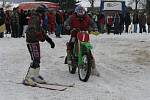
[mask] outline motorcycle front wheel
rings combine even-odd
[[[82,65],[78,66],[78,69],[79,79],[84,82],[87,82],[90,76],[91,72],[91,59],[89,58],[91,58],[88,54],[84,54],[82,59],[83,63]]]

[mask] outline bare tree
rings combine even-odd
[[[150,0],[147,0],[146,3],[146,10],[148,15],[150,15]]]
[[[3,1],[2,7],[6,7],[5,6],[6,1],[4,0]]]
[[[133,5],[131,4],[135,3],[135,10],[137,11],[138,4],[140,7],[145,7],[146,3],[145,0],[130,0],[129,3],[129,5]]]
[[[92,8],[94,8],[94,4],[95,0],[88,0],[90,3]]]
[[[146,0],[142,0],[140,1],[139,2],[139,7],[141,7],[145,9],[146,9]]]

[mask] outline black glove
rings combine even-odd
[[[50,44],[52,49],[53,48],[55,47],[55,43],[52,41]]]
[[[47,34],[45,37],[45,38],[47,42],[51,45],[51,48],[54,48],[55,46],[55,44],[52,40]]]

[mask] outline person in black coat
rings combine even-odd
[[[114,34],[119,34],[120,32],[120,17],[118,12],[116,12],[114,18]]]
[[[25,23],[25,15],[24,10],[21,9],[20,13],[19,14],[19,37],[22,37],[23,35],[23,30],[24,28],[23,27]]]
[[[140,33],[145,32],[146,32],[146,15],[144,13],[140,13],[139,16],[139,24],[140,32],[139,30]]]
[[[134,28],[134,32],[137,33],[137,24],[139,23],[138,12],[135,12],[133,15],[133,22]]]
[[[119,23],[120,27],[120,36],[122,32],[123,32],[124,28],[124,16],[120,13],[119,12],[120,20],[120,25]]]
[[[60,35],[62,31],[62,18],[59,11],[57,11],[56,14],[56,34],[55,32],[56,37],[60,38]]]
[[[147,14],[147,20],[146,18],[147,22],[148,28],[148,33],[150,33],[150,14]]]
[[[3,27],[3,26],[5,23],[5,14],[3,8],[0,8],[0,27]],[[3,28],[0,30],[0,38],[3,38],[4,36],[4,29]]]
[[[128,32],[128,30],[130,23],[131,25],[131,19],[130,14],[131,13],[127,12],[124,19],[125,25],[125,32],[129,33]]]
[[[18,8],[13,8],[13,11],[11,17],[11,24],[12,32],[11,37],[15,38],[19,37],[19,17]]]

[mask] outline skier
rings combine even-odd
[[[74,43],[76,39],[77,32],[73,32],[73,29],[78,29],[84,31],[89,31],[92,27],[94,31],[98,31],[97,25],[96,24],[89,16],[88,14],[87,16],[85,9],[80,5],[78,5],[75,9],[74,15],[73,13],[65,22],[64,25],[67,29],[68,30],[72,30],[71,35],[71,37],[68,43],[67,44],[67,52],[68,58],[69,58],[69,57],[71,54],[73,49]],[[95,64],[92,68],[92,74],[98,76],[99,76],[99,74],[98,69],[97,71]],[[66,59],[69,61],[66,62],[70,62],[69,60],[70,60],[72,59]]]
[[[30,18],[28,22],[28,28],[26,32],[26,37],[27,47],[31,57],[32,62],[31,63],[27,73],[24,80],[23,79],[23,84],[33,86],[37,85],[37,83],[44,83],[42,84],[46,83],[46,82],[43,77],[39,74],[40,68],[40,45],[39,43],[40,41],[43,42],[46,40],[51,46],[51,48],[54,48],[55,46],[55,44],[49,36],[44,33],[44,31],[42,27],[42,17],[40,17],[44,14],[42,13],[45,13],[46,9],[44,6],[39,6],[36,10],[32,10]]]

